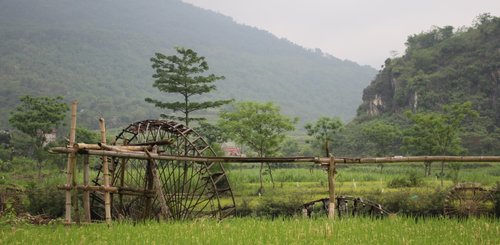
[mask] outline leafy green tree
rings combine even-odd
[[[400,130],[395,126],[378,120],[369,123],[365,125],[362,129],[362,133],[364,137],[367,141],[371,143],[370,145],[374,152],[376,156],[386,156],[393,152],[394,146],[397,145],[397,142],[401,135]],[[383,163],[379,163],[380,171],[382,172],[385,165]]]
[[[313,137],[322,144],[323,144],[325,152],[325,156],[329,157],[330,153],[330,144],[334,139],[335,134],[343,128],[343,124],[340,118],[336,117],[332,118],[325,117],[321,117],[315,124],[309,123],[304,126],[308,135]]]
[[[63,120],[69,108],[63,101],[62,103],[63,98],[59,96],[57,97],[34,97],[28,95],[20,97],[21,104],[16,107],[10,114],[9,121],[13,127],[32,138],[34,143],[31,155],[34,156],[37,162],[39,173],[39,178],[41,175],[41,169],[43,165],[43,148],[46,141],[45,135],[63,124]]]
[[[166,93],[179,96],[180,100],[173,102],[171,101],[167,102],[146,97],[145,101],[163,109],[171,110],[173,115],[161,114],[162,117],[181,121],[183,121],[187,127],[191,121],[198,121],[205,119],[201,117],[196,118],[189,115],[193,112],[221,106],[230,102],[232,100],[223,100],[199,102],[193,100],[193,96],[200,95],[213,91],[217,87],[212,83],[225,77],[212,74],[204,75],[209,69],[208,64],[203,56],[199,56],[194,50],[177,47],[176,50],[178,55],[165,56],[164,54],[157,53],[151,59],[155,73],[153,77],[155,80],[153,86]],[[180,113],[180,116],[175,113]]]
[[[464,128],[464,122],[469,118],[477,117],[478,113],[472,109],[472,103],[466,102],[462,104],[443,105],[443,113],[431,112],[422,112],[413,114],[407,111],[405,114],[410,120],[412,124],[409,128],[404,131],[403,144],[403,149],[412,154],[421,155],[456,155],[464,152],[461,142],[460,134]],[[426,175],[430,175],[430,163],[426,162]]]
[[[251,102],[240,102],[235,105],[233,110],[221,112],[218,124],[220,128],[223,128],[230,138],[240,144],[244,144],[257,153],[259,157],[266,157],[271,156],[277,152],[285,138],[285,133],[294,130],[294,125],[298,119],[291,119],[281,114],[279,107],[270,102],[265,103]],[[260,165],[260,187],[258,192],[261,194],[264,188],[262,180],[263,168],[263,162]],[[267,164],[270,176],[274,186],[274,182],[272,178],[271,167]]]

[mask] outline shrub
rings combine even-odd
[[[27,193],[28,198],[29,202],[28,208],[28,212],[34,215],[45,214],[52,218],[56,218],[62,216],[64,213],[64,192],[57,189],[56,184],[48,182],[39,183],[32,182],[28,184]]]
[[[388,187],[393,188],[413,187],[415,187],[422,186],[424,183],[423,178],[416,173],[415,172],[411,172],[408,176],[402,177],[398,177],[393,179],[388,183]]]
[[[437,216],[442,214],[443,210],[443,204],[444,192],[440,189],[435,189],[437,190],[419,192],[407,190],[395,192],[386,193],[383,195],[369,197],[369,199],[378,203],[391,212],[398,213],[399,215],[418,216]]]
[[[8,161],[4,161],[0,159],[0,171],[5,172],[9,172],[11,171],[13,167],[12,163]]]
[[[255,213],[259,216],[277,217],[280,216],[293,216],[301,212],[302,206],[304,202],[301,196],[297,195],[293,195],[286,197],[282,198],[270,197],[264,197],[262,202],[258,206]]]

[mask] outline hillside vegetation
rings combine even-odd
[[[459,103],[470,102],[474,110],[478,112],[479,116],[475,118],[464,122],[464,129],[460,136],[466,154],[500,155],[500,102],[499,98],[500,84],[500,18],[484,14],[477,17],[472,27],[455,29],[450,26],[436,27],[429,31],[410,36],[406,44],[406,52],[400,57],[389,58],[385,62],[385,67],[380,71],[372,82],[363,92],[363,102],[358,111],[358,115],[343,136],[345,140],[339,146],[339,151],[345,154],[373,154],[374,146],[360,140],[363,136],[360,129],[378,123],[394,126],[395,129],[404,130],[409,127],[408,116],[403,115],[407,111],[413,114],[418,113],[444,113],[443,109],[450,105]],[[407,154],[400,147],[404,140],[396,138],[387,143],[387,149],[382,151],[387,154]]]
[[[110,127],[121,127],[134,121],[149,118],[157,118],[161,111],[144,102],[144,98],[163,96],[151,86],[153,82],[150,58],[157,52],[173,55],[175,46],[184,46],[193,49],[207,58],[211,73],[227,77],[217,84],[218,91],[210,96],[222,99],[273,101],[278,103],[287,114],[300,117],[304,121],[313,120],[323,114],[333,114],[341,116],[346,120],[352,118],[360,102],[362,88],[366,86],[376,73],[374,69],[327,55],[318,50],[307,50],[286,40],[277,38],[268,32],[237,24],[228,17],[175,0],[155,0],[144,2],[125,0],[88,1],[24,0],[8,0],[0,2],[0,111],[4,116],[19,103],[18,98],[22,95],[62,95],[68,101],[75,99],[80,101],[79,125],[96,127],[95,119],[99,116],[105,116]],[[0,128],[8,128],[7,117],[1,117]]]

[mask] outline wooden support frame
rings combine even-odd
[[[265,158],[251,157],[207,157],[168,155],[157,151],[155,146],[173,144],[168,140],[122,146],[106,144],[106,128],[104,119],[100,118],[99,123],[101,142],[97,144],[76,143],[76,121],[77,101],[73,101],[71,107],[71,121],[69,141],[69,147],[52,147],[49,152],[68,154],[66,178],[66,184],[58,188],[65,190],[65,224],[72,224],[72,207],[75,213],[75,221],[79,224],[78,191],[83,191],[84,222],[91,222],[90,191],[104,192],[105,206],[105,220],[107,224],[111,224],[111,193],[118,193],[120,200],[123,195],[143,195],[150,199],[155,196],[159,199],[162,219],[169,220],[170,212],[167,205],[167,193],[163,192],[157,169],[157,160],[163,160],[190,161],[201,164],[220,162],[249,163],[314,163],[319,164],[327,168],[329,197],[328,215],[331,219],[335,219],[336,201],[336,164],[400,163],[429,162],[437,161],[446,162],[500,162],[500,156],[405,156],[366,158],[337,158],[333,156],[327,157],[269,157]],[[123,172],[120,177],[121,187],[112,186],[110,182],[111,169],[108,162],[109,157],[118,158],[122,173],[126,167],[127,159],[139,159],[148,160],[148,186],[143,189],[138,189],[123,187]],[[104,186],[89,186],[90,174],[89,155],[102,156]],[[83,155],[83,185],[78,185],[76,181],[76,158],[77,154]],[[302,211],[307,217],[307,209]],[[151,212],[148,208],[145,212]]]

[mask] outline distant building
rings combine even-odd
[[[55,142],[57,138],[57,133],[55,129],[54,129],[49,133],[44,134],[45,140],[43,143],[43,147],[44,147],[50,143]]]
[[[242,148],[237,147],[235,143],[233,142],[226,142],[221,145],[221,147],[224,153],[224,156],[233,156],[240,157],[242,156],[241,149]]]

